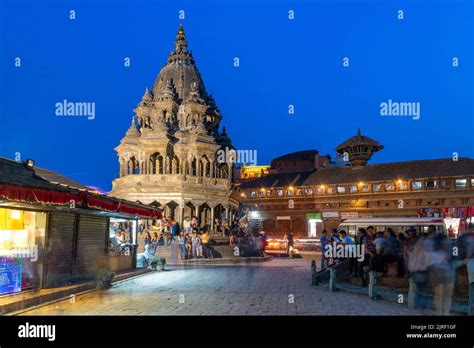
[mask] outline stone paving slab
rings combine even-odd
[[[178,265],[169,267],[167,271],[155,272],[117,284],[111,289],[103,291],[94,291],[76,297],[75,303],[64,301],[23,313],[27,315],[416,315],[415,311],[408,310],[405,305],[371,300],[367,296],[338,292],[333,292],[310,285],[310,261],[303,259],[274,259],[268,262],[239,265],[216,265],[187,267]]]

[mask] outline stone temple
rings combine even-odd
[[[233,164],[219,161],[218,151],[233,148],[225,129],[219,130],[222,117],[212,95],[208,94],[196,65],[192,52],[188,50],[188,45],[183,27],[180,26],[174,44],[174,48],[158,75],[151,91],[147,89],[136,109],[130,127],[116,149],[120,165],[120,177],[114,180],[111,195],[113,196],[156,206],[164,209],[164,216],[171,217],[182,223],[184,217],[198,216],[202,224],[213,224],[214,219],[232,218],[237,213],[238,201],[231,199]]]

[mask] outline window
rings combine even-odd
[[[375,184],[373,184],[373,190],[376,191],[381,191],[382,185],[379,183]]]
[[[474,178],[471,178],[471,187],[474,187]]]
[[[311,188],[306,188],[305,191],[306,195],[312,195],[313,193],[313,189]]]
[[[263,191],[259,191],[258,194],[259,199],[260,198],[264,198],[265,196],[265,192]]]
[[[324,187],[318,187],[317,189],[317,193],[318,195],[323,194],[324,194]]]
[[[456,188],[459,188],[466,187],[467,183],[467,179],[456,179],[455,184]]]
[[[337,193],[340,194],[341,194],[345,193],[345,187],[343,186],[338,186],[337,189]]]
[[[443,187],[443,189],[447,188],[448,185],[447,180],[441,180],[440,185],[442,189]]]
[[[426,183],[426,188],[432,189],[436,188],[436,180],[427,180]]]
[[[256,192],[254,191],[252,191],[250,195],[251,198],[255,198],[256,196]]]
[[[360,191],[365,193],[366,192],[370,192],[370,185],[368,184],[364,184],[360,186]]]
[[[277,195],[278,197],[282,197],[283,195],[283,190],[277,190]]]
[[[287,196],[293,196],[293,191],[291,190],[287,190]]]
[[[297,189],[296,192],[297,197],[298,196],[302,196],[303,194],[303,190],[301,189]]]
[[[273,197],[273,190],[269,190],[268,192],[267,190],[267,197]]]
[[[335,192],[335,191],[334,187],[328,187],[327,190],[327,194],[334,194]]]
[[[392,191],[396,188],[395,187],[393,183],[386,183],[385,186],[385,190],[388,191]]]
[[[398,182],[397,183],[397,189],[400,190],[406,190],[408,189],[407,184],[407,182],[405,181],[400,181]]]
[[[422,182],[420,181],[413,181],[411,185],[412,186],[412,190],[420,190],[422,187]]]
[[[357,185],[351,185],[350,188],[350,193],[354,193],[358,192],[358,188]]]

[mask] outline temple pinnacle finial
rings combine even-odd
[[[186,52],[188,43],[187,44],[186,37],[182,23],[180,23],[180,26],[177,33],[175,42],[176,52]]]

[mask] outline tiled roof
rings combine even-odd
[[[66,185],[70,187],[79,189],[84,190],[90,190],[92,189],[74,180],[56,172],[51,171],[43,168],[38,167],[34,167],[35,175],[52,183],[57,183],[62,185]]]
[[[302,150],[304,151],[300,151],[287,154],[281,156],[274,159],[273,160],[273,161],[292,160],[310,160],[314,158],[319,152],[316,150]]]
[[[412,179],[451,176],[474,176],[474,159],[466,158],[459,158],[458,161],[454,161],[450,158],[445,159],[425,160],[367,165],[362,167],[355,167],[349,166],[325,168],[307,172],[281,173],[273,174],[243,183],[241,189],[248,189],[266,187],[282,187],[291,185],[298,186],[327,184],[340,184],[375,181],[385,181],[401,179]]]

